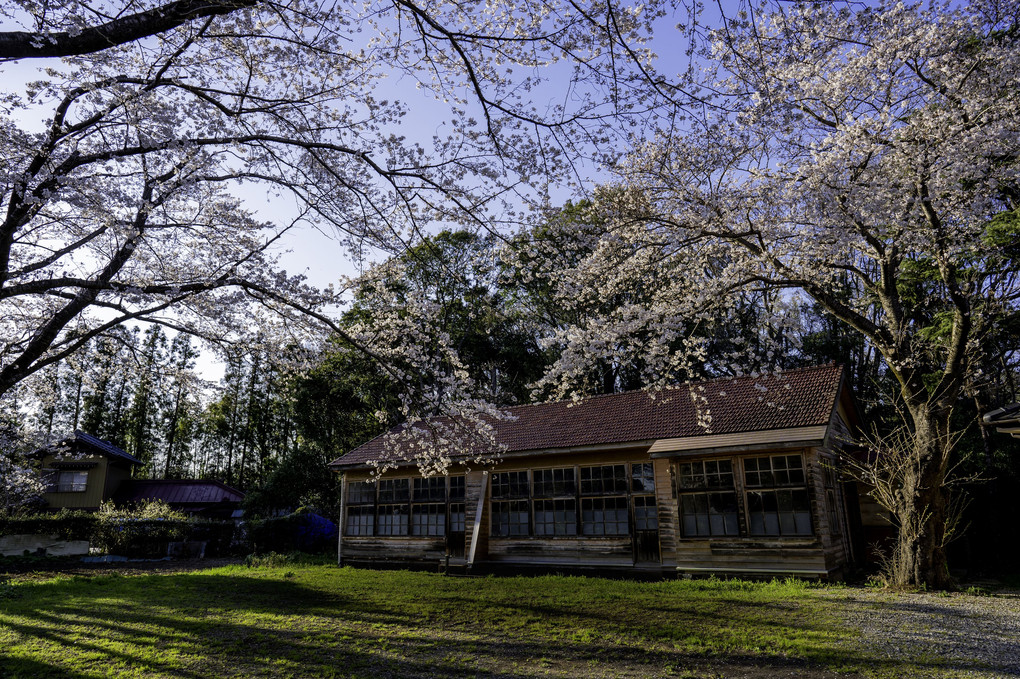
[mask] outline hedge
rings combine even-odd
[[[0,536],[7,535],[56,535],[66,540],[90,540],[99,519],[95,513],[65,510],[55,514],[45,514],[11,517],[0,516]]]
[[[170,542],[186,540],[190,532],[191,522],[171,519],[147,519],[113,518],[97,521],[91,539],[91,545],[105,553],[138,558],[145,557],[158,557],[165,556]]]
[[[63,511],[59,513],[0,518],[0,535],[56,535],[66,540],[88,540],[91,546],[106,553],[137,558],[156,558],[166,556],[169,542],[189,540],[207,542],[205,553],[208,557],[230,552],[235,526],[230,522],[200,521],[175,518],[132,518],[128,516],[112,516],[80,511],[76,512]]]

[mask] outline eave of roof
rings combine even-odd
[[[83,443],[92,449],[97,450],[111,457],[121,459],[136,465],[142,465],[142,462],[125,451],[109,442],[77,429],[74,433],[74,438],[79,442]]]
[[[1008,434],[1015,438],[1020,438],[1020,403],[1014,403],[992,411],[983,416],[983,423],[987,426],[995,426],[997,432]]]

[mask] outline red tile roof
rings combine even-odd
[[[517,419],[494,422],[498,441],[510,452],[551,450],[583,446],[777,429],[828,424],[839,393],[842,376],[842,366],[827,365],[753,377],[720,378],[657,391],[636,391],[587,398],[580,401],[563,401],[507,408]],[[358,447],[331,463],[335,467],[359,465],[387,459],[383,434]],[[709,430],[699,424],[693,396],[697,394],[703,412],[712,416]]]

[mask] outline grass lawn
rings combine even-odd
[[[855,644],[855,632],[840,628],[835,601],[816,587],[796,581],[765,583],[707,580],[648,583],[573,577],[446,577],[434,574],[359,570],[325,565],[286,565],[266,567],[231,566],[189,573],[24,579],[0,587],[0,677],[215,677],[238,676],[291,677],[601,677],[836,676],[840,673],[876,672],[876,666]],[[913,674],[909,660],[900,665],[878,669],[889,676]]]

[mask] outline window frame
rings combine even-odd
[[[658,500],[654,485],[654,462],[650,460],[628,460],[601,464],[544,466],[493,473],[490,478],[489,515],[489,537],[497,540],[529,538],[534,539],[633,539],[638,531],[658,531]],[[527,533],[523,529],[523,505],[518,503],[528,500]],[[642,528],[637,528],[636,515],[638,504],[643,513]],[[526,474],[529,494],[524,496],[521,480]]]
[[[45,471],[48,477],[46,480],[46,487],[44,492],[51,493],[82,493],[87,491],[89,478],[89,469],[50,469]],[[61,482],[61,476],[70,475],[72,479],[81,476],[83,480],[74,481],[74,480]]]
[[[744,510],[748,538],[804,538],[816,536],[816,532],[812,502],[812,488],[806,456],[802,453],[777,452],[770,454],[746,456],[740,459],[744,474]],[[761,467],[761,462],[767,460],[769,465],[767,471]],[[757,483],[750,483],[751,474],[757,475]],[[795,468],[789,465],[795,457],[799,466]],[[754,469],[748,469],[748,463],[754,461]],[[760,516],[761,532],[756,532]],[[806,531],[801,528],[806,521]],[[782,465],[774,464],[781,459]],[[769,523],[770,518],[774,519],[774,524]]]
[[[466,519],[466,477],[462,474],[429,477],[413,476],[371,480],[348,481],[345,501],[344,537],[418,538],[427,539],[446,539],[453,530],[452,524],[464,526]],[[420,516],[426,517],[424,521],[418,520]]]
[[[728,457],[682,461],[678,464],[676,485],[677,491],[678,530],[681,540],[704,540],[742,537],[740,495],[737,485],[739,471],[735,469],[735,459]],[[685,509],[684,504],[703,504],[706,511],[691,512]],[[734,511],[712,511],[717,507],[724,504],[728,499]],[[689,521],[693,521],[694,532],[688,532]],[[692,467],[689,474],[684,473],[684,466]],[[723,477],[729,477],[729,485],[722,483]],[[728,470],[721,470],[721,464],[728,465]],[[690,485],[684,486],[685,479],[691,479]],[[715,530],[716,524],[721,527],[720,533]],[[715,465],[713,471],[708,469],[709,464]],[[715,517],[721,517],[714,522]],[[727,517],[732,517],[732,522]]]

